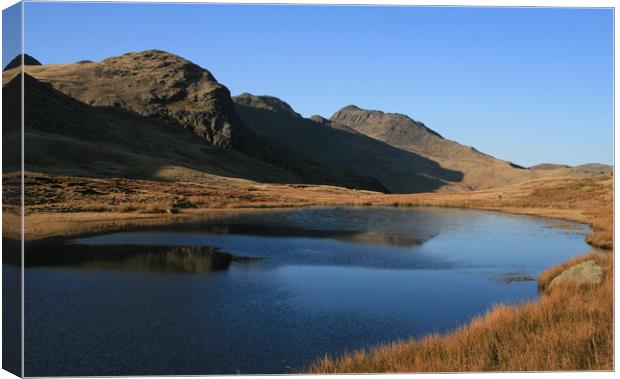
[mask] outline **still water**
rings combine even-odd
[[[26,245],[25,296],[25,371],[28,376],[67,375],[111,375],[287,373],[299,371],[319,356],[370,347],[381,343],[453,329],[498,303],[518,303],[537,298],[536,276],[546,268],[589,250],[582,233],[589,231],[582,225],[562,221],[467,210],[378,208],[311,208],[307,209],[228,215],[200,223],[151,228],[66,240]]]

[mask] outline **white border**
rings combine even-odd
[[[232,1],[228,0],[212,1],[197,1],[177,0],[159,1],[139,0],[123,1],[119,0],[99,1],[88,1],[66,0],[57,1],[49,0],[24,0],[28,2],[66,2],[147,3],[195,3],[244,4],[298,4],[321,5],[368,5],[391,6],[449,6],[490,7],[542,7],[615,8],[617,3],[615,0],[513,0],[429,0],[423,1],[401,0],[390,0],[386,1],[374,0],[314,0],[310,1],[298,0],[248,0]],[[442,374],[396,374],[400,377],[427,376],[432,375],[433,378],[449,378],[455,375],[470,377],[483,376],[490,379],[511,377],[516,378],[544,377],[553,378],[581,378],[585,376],[597,378],[615,377],[615,373],[601,372],[554,372],[552,373],[506,373]],[[618,58],[616,44],[618,37],[618,31],[615,27],[615,13],[614,16],[614,149],[614,166],[617,166],[615,150],[619,138],[615,131],[617,113],[616,108],[615,84],[616,80],[615,73],[618,67]],[[24,154],[23,127],[23,95],[22,97],[22,204],[21,208],[23,213],[23,205],[24,188],[23,184]],[[614,357],[618,346],[618,328],[616,308],[614,304],[615,319],[614,324]],[[23,238],[22,240],[22,337],[23,335],[24,296],[23,247]],[[1,9],[4,9],[18,2],[14,0],[0,0]],[[616,193],[616,179],[614,174],[614,219],[620,207],[615,203]],[[0,370],[0,379],[16,377],[6,371]],[[24,8],[22,3],[22,24],[21,43],[23,52],[24,42],[23,38]],[[263,375],[259,378],[279,378],[281,375]],[[351,375],[329,375],[330,378],[345,378]],[[22,342],[22,375],[24,362],[23,357],[24,345]],[[617,230],[614,222],[614,241],[617,236]],[[168,376],[168,378],[185,378],[188,376]],[[218,378],[222,376],[197,376],[201,377]],[[615,263],[615,273],[619,264],[616,258]],[[314,375],[310,377],[327,377],[327,375]],[[24,229],[24,220],[22,216],[22,236]],[[378,375],[378,377],[389,377],[386,375]],[[297,377],[306,377],[306,375],[301,375]],[[158,377],[145,377],[149,378],[160,378]]]

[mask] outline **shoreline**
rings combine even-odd
[[[34,235],[31,233],[26,235],[25,241],[35,241],[53,238],[78,237],[89,235],[125,231],[144,226],[163,226],[206,221],[222,215],[286,211],[299,209],[343,207],[358,208],[397,208],[414,210],[427,208],[436,209],[455,209],[494,212],[515,215],[538,217],[563,221],[579,223],[592,228],[592,225],[580,218],[570,217],[570,211],[563,212],[555,209],[533,208],[529,209],[517,208],[483,207],[469,207],[446,205],[412,205],[396,206],[385,204],[360,204],[354,205],[343,203],[335,203],[331,204],[309,204],[294,206],[250,207],[228,208],[209,208],[193,210],[187,213],[167,214],[139,214],[84,212],[74,213],[42,213],[26,216],[25,223],[38,223],[58,221],[68,222],[74,225],[62,234],[58,234],[52,229],[43,230],[37,229]],[[3,215],[12,221],[18,220],[18,217],[12,214]],[[5,230],[10,234],[10,238],[15,239],[15,234],[10,230]],[[593,247],[608,250],[597,246],[591,245]]]
[[[147,213],[143,214],[123,213],[80,212],[74,213],[38,213],[26,216],[24,222],[31,225],[25,229],[35,227],[34,232],[26,233],[24,240],[29,242],[55,238],[72,238],[116,232],[126,231],[141,227],[163,226],[206,221],[223,215],[286,211],[298,209],[340,207],[363,208],[397,208],[414,210],[427,208],[436,209],[457,209],[493,212],[514,215],[537,217],[561,221],[573,222],[585,225],[593,230],[594,226],[582,217],[575,217],[574,211],[565,209],[545,208],[489,207],[490,206],[471,207],[447,204],[443,205],[429,205],[419,204],[393,205],[381,203],[373,204],[351,204],[334,202],[330,204],[305,204],[293,206],[287,205],[264,207],[212,208],[196,209],[182,213],[170,214]],[[43,229],[39,224],[47,224],[56,222],[65,223],[61,225],[63,232],[57,231],[52,228]],[[9,224],[19,220],[18,216],[5,212],[3,225]],[[3,233],[5,237],[16,239],[16,232],[5,227]],[[593,248],[607,251],[614,250],[590,243],[586,237],[586,242]]]
[[[356,207],[397,207],[407,209],[425,208],[468,209],[568,221],[588,225],[592,231],[583,237],[595,253],[581,252],[574,257],[578,260],[588,257],[597,261],[606,272],[604,282],[588,291],[565,289],[548,294],[542,293],[537,300],[514,307],[499,305],[480,316],[476,317],[462,327],[439,335],[430,335],[422,338],[372,347],[334,359],[327,357],[318,360],[306,369],[314,373],[394,372],[445,371],[499,371],[532,370],[541,371],[540,366],[510,361],[504,365],[499,361],[490,366],[479,362],[466,366],[445,366],[425,348],[431,348],[451,355],[450,349],[467,341],[469,348],[478,343],[484,354],[475,350],[459,359],[467,359],[488,353],[486,343],[500,343],[487,335],[489,331],[518,319],[521,326],[542,313],[548,320],[565,310],[565,304],[575,301],[590,302],[588,309],[604,314],[604,308],[613,303],[613,294],[608,288],[613,280],[613,219],[612,200],[613,178],[589,179],[564,179],[557,181],[537,181],[500,189],[462,193],[428,193],[404,195],[391,195],[317,186],[291,187],[285,186],[284,196],[278,198],[267,191],[270,202],[250,206],[246,203],[222,203],[220,207],[179,209],[178,213],[102,212],[83,211],[65,212],[49,212],[26,209],[25,225],[27,230],[26,241],[40,241],[50,238],[67,238],[126,230],[149,226],[158,226],[205,221],[225,214],[286,211],[295,208],[347,206]],[[563,325],[559,322],[543,326],[533,335],[535,328],[522,333],[509,333],[506,338],[523,338],[527,341],[536,339],[540,333],[562,333],[557,328],[571,329],[572,325]],[[608,356],[613,350],[604,344],[598,348],[603,350],[603,362],[584,360],[584,366],[562,366],[554,369],[607,369]],[[401,353],[407,349],[418,354],[431,354],[427,361],[417,361],[414,366],[398,369],[402,359],[409,360]],[[5,208],[3,213],[4,237],[11,232],[10,226],[20,219]],[[598,325],[591,326],[596,336],[608,337],[608,319]],[[557,271],[566,262],[547,269],[538,279],[540,284],[543,276],[553,279],[549,272]],[[391,362],[394,366],[376,366],[376,355]],[[543,358],[539,352],[523,356],[538,361]],[[551,347],[545,354],[559,354],[564,350]],[[595,317],[579,311],[570,317]],[[481,334],[487,337],[472,340],[472,336]],[[507,345],[505,351],[510,351],[512,345]],[[194,202],[199,202],[198,198],[190,198]]]
[[[148,225],[161,225],[206,220],[221,213],[275,211],[301,207],[338,206],[439,207],[473,209],[544,217],[586,223],[592,228],[587,241],[595,247],[608,248],[612,247],[613,201],[613,177],[605,176],[586,178],[558,178],[532,181],[497,189],[467,192],[441,192],[410,194],[386,194],[368,191],[359,191],[339,187],[316,185],[253,184],[233,186],[217,184],[181,183],[122,180],[123,190],[119,192],[118,179],[103,179],[67,177],[28,173],[25,182],[28,202],[25,208],[25,240],[32,240],[56,236],[68,236],[86,233],[103,232]],[[11,203],[7,201],[3,209],[3,234],[14,238],[20,236],[19,202]],[[5,199],[20,192],[19,182],[12,176],[5,175]]]

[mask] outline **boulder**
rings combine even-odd
[[[603,272],[600,266],[593,260],[588,260],[567,269],[551,281],[550,286],[552,288],[559,285],[569,284],[572,285],[595,285],[601,282],[603,277]]]

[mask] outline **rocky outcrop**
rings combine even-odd
[[[170,123],[178,124],[190,130],[213,145],[228,149],[242,149],[247,132],[236,113],[227,88],[217,82],[210,72],[191,62],[173,54],[156,50],[149,50],[109,58],[97,63],[83,63],[71,65],[59,65],[40,72],[32,71],[33,75],[41,80],[48,81],[56,88],[67,95],[91,105],[120,108]]]
[[[362,109],[352,104],[341,109],[331,116],[330,120],[349,127],[359,132],[392,145],[401,147],[431,156],[445,156],[459,154],[466,154],[480,160],[492,160],[493,158],[474,149],[443,138],[439,133],[427,127],[422,123],[400,113],[387,113],[379,111]]]

